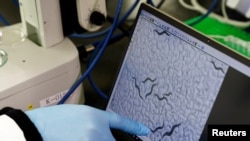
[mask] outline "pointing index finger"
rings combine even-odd
[[[127,118],[125,117],[123,117],[115,113],[110,112],[109,118],[109,122],[110,128],[118,129],[131,134],[142,135],[146,135],[150,133],[150,129],[146,126],[141,123],[138,122]]]

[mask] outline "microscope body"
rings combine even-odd
[[[1,31],[0,49],[6,53],[7,61],[0,69],[0,108],[8,106],[21,109],[25,111],[39,107],[49,106],[57,104],[75,82],[81,75],[81,67],[77,48],[74,44],[65,34],[63,25],[61,4],[61,0],[19,0],[21,19],[21,23],[4,27]],[[85,101],[84,96],[83,87],[81,84],[68,99],[65,103],[79,104]],[[79,23],[85,31],[94,31],[99,29],[101,25],[90,26],[90,22],[86,20],[91,15],[87,12],[84,18],[84,11],[80,11],[79,15],[82,17]],[[79,7],[86,8],[89,10],[95,8],[99,1],[91,1],[89,5],[84,5],[80,2],[75,4]],[[99,5],[99,10],[102,4],[102,11],[105,11],[106,6],[103,0]],[[78,0],[82,2],[86,0]]]

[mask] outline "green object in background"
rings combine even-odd
[[[250,33],[248,33],[242,29],[235,27],[225,23],[222,23],[217,20],[210,17],[208,17],[206,18],[197,24],[193,26],[193,28],[203,33],[221,43],[240,54],[249,59],[250,59]],[[195,18],[189,20],[185,22],[187,24],[192,23],[192,22],[197,20],[199,17],[195,17]]]

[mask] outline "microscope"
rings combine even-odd
[[[81,67],[77,48],[68,36],[72,33],[80,33],[88,31],[91,32],[96,31],[101,28],[107,15],[106,8],[106,0],[90,0],[92,1],[83,0],[19,0],[19,4],[21,19],[21,23],[8,26],[0,29],[0,108],[8,106],[21,109],[25,111],[40,107],[48,106],[57,104],[74,83],[81,75]],[[73,104],[84,103],[84,96],[83,87],[81,84],[67,100],[65,103],[69,103]]]

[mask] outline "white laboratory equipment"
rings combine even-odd
[[[60,0],[19,0],[21,19],[21,23],[4,27],[0,29],[0,63],[3,62],[0,66],[0,108],[8,106],[25,110],[33,109],[39,107],[48,106],[57,104],[74,83],[81,75],[81,68],[77,49],[73,42],[63,34],[61,11],[60,10]],[[81,84],[67,100],[65,103],[72,103],[76,104],[84,102],[84,96],[83,87]],[[104,11],[106,7],[104,0],[94,0],[89,3],[85,1],[85,5],[80,2],[76,2],[78,8],[82,7],[88,9],[93,9],[97,6]],[[80,26],[81,24],[85,30],[93,31],[99,28],[95,26],[89,26],[90,23],[85,19],[79,19]],[[82,18],[88,16],[89,12],[84,15],[84,11],[78,11]]]
[[[250,19],[250,0],[227,0],[226,2],[226,6],[232,9],[234,9],[243,15],[247,18]]]

